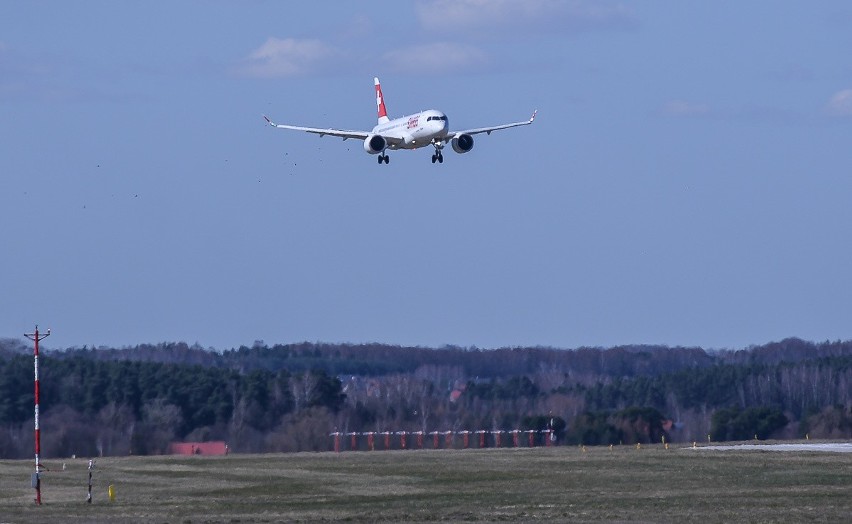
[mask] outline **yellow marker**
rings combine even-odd
[[[668,450],[669,447],[668,443],[665,443],[664,445],[664,449],[667,450]]]
[[[614,450],[613,449],[613,444],[610,444],[609,447],[610,451]]]
[[[114,487],[111,483],[108,488],[108,496],[110,501],[113,502],[115,501],[115,492]]]
[[[638,443],[637,441],[636,448],[637,450],[641,449],[641,443]]]

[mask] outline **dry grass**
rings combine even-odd
[[[723,452],[703,453],[676,447],[666,450],[658,446],[643,448],[588,448],[586,452],[574,447],[496,450],[357,452],[337,454],[234,455],[226,457],[135,457],[98,459],[94,477],[94,504],[86,504],[87,460],[66,460],[67,468],[62,472],[62,460],[46,460],[52,471],[42,474],[42,507],[34,506],[34,491],[30,486],[31,461],[0,461],[0,522],[158,522],[162,523],[320,521],[523,521],[538,520],[577,521],[716,522],[746,521],[757,522],[845,521],[852,512],[852,453]],[[107,485],[114,484],[117,495],[115,503],[107,500]]]

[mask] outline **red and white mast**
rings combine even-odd
[[[39,460],[40,452],[39,402],[39,341],[50,335],[50,329],[44,334],[39,334],[38,326],[36,325],[34,333],[25,334],[26,337],[34,341],[34,428],[35,450],[35,473],[33,477],[33,483],[36,490],[36,504],[41,505],[40,474],[40,464]]]

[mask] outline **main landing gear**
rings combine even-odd
[[[434,143],[435,151],[436,152],[432,155],[431,160],[433,164],[437,162],[439,163],[443,163],[443,159],[442,150],[443,146],[438,144],[439,143]]]
[[[377,158],[379,164],[386,163],[384,164],[389,164],[389,156],[383,153],[384,154],[380,154]]]

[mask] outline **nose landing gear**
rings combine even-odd
[[[439,163],[443,163],[443,153],[442,155],[443,144],[439,142],[433,142],[433,146],[435,147],[435,153],[432,155],[431,160],[433,164],[437,162]]]
[[[383,153],[377,157],[378,164],[382,164],[384,162],[385,164],[389,164],[389,156]]]

